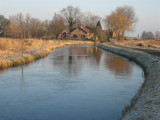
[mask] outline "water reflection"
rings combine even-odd
[[[63,49],[59,51],[59,50],[54,52],[55,56],[55,57],[53,62],[54,66],[59,66],[61,68],[61,72],[64,73],[65,73],[72,76],[73,75],[75,76],[79,74],[79,71],[80,73],[83,67],[84,69],[84,65],[86,65],[94,67],[98,67],[99,65],[100,60],[102,55],[102,51],[98,49],[91,46],[82,47],[80,46],[70,46],[69,48],[64,51]]]
[[[110,72],[111,72],[117,76],[122,76],[127,75],[127,76],[131,74],[132,74],[132,67],[131,63],[127,62],[129,61],[124,60],[121,58],[117,56],[115,56],[111,54],[107,54],[104,56],[105,62],[105,64],[106,68],[110,70]]]
[[[52,54],[44,58],[27,65],[11,68],[0,71],[0,119],[5,120],[73,120],[116,120],[121,114],[122,109],[127,105],[143,81],[141,74],[142,70],[134,64],[131,64],[128,62],[107,52],[102,51],[97,48],[90,46],[66,46],[66,47],[55,50]],[[116,78],[115,76],[128,76],[123,78],[121,77]]]
[[[0,70],[0,78],[1,78],[1,74],[4,74],[6,72],[5,68],[4,70]],[[0,80],[1,80],[2,79],[0,79]]]
[[[21,67],[21,73],[20,86],[20,90],[22,96],[23,93],[23,89],[25,85],[24,82],[25,82],[24,77],[24,66],[23,65],[19,67]]]
[[[56,50],[55,55],[57,55],[54,59],[55,59],[53,62],[54,66],[59,66],[62,68],[60,72],[65,73],[72,76],[73,75],[78,75],[82,70],[83,67],[84,69],[84,65],[90,66],[96,68],[100,67],[100,61],[101,63],[101,64],[105,64],[107,70],[118,76],[126,75],[130,75],[132,72],[132,68],[131,64],[127,61],[122,59],[122,58],[103,52],[97,48],[91,47],[91,46],[86,47],[76,46],[69,46],[69,48],[64,51],[57,51]],[[59,55],[60,53],[61,55],[60,57]]]

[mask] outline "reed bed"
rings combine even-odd
[[[91,45],[95,44],[91,41],[74,41],[70,40],[64,41],[47,40],[29,39],[14,39],[4,38],[0,38],[0,69],[24,64],[29,63],[46,56],[51,53],[52,50],[58,48],[62,47],[66,45],[78,45],[82,44],[87,45]]]

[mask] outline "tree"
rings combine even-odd
[[[0,15],[0,35],[2,35],[6,29],[7,25],[9,24],[9,20],[7,19],[2,15]]]
[[[19,14],[12,16],[10,16],[9,21],[9,25],[7,26],[4,34],[9,37],[22,38],[40,38],[44,36],[45,32],[45,22],[43,22],[40,20],[36,18],[32,18],[28,13],[25,18],[20,12]]]
[[[16,16],[10,16],[9,19],[10,23],[9,21],[9,25],[8,25],[4,34],[6,34],[4,35],[8,37],[12,37],[16,38],[20,37],[20,34],[21,32],[18,26],[17,25],[16,20]]]
[[[81,11],[78,7],[68,6],[67,8],[63,8],[61,11],[61,14],[62,16],[65,20],[68,26],[70,31],[72,31],[74,27],[80,19],[82,14],[81,15]]]
[[[124,39],[124,35],[126,30],[127,29],[127,31],[130,31],[131,30],[131,26],[137,21],[137,19],[135,15],[135,11],[134,11],[133,7],[129,6],[125,6],[121,7],[117,7],[116,12],[116,13],[121,14],[122,14],[127,18],[128,18],[129,23],[128,25],[127,23],[125,28],[127,28],[122,30],[122,39]]]
[[[105,25],[105,28],[108,30],[110,30],[112,27],[110,23],[110,18],[109,20],[110,16],[109,18],[110,15],[106,16],[106,17],[103,21]]]
[[[20,38],[24,38],[25,36],[25,26],[24,15],[23,17],[22,13],[17,14],[15,17],[14,15],[15,19],[15,23],[19,30],[19,36]]]
[[[116,9],[116,13],[120,13],[125,15],[125,17],[129,19],[132,23],[134,23],[138,20],[137,19],[135,15],[135,12],[132,6],[123,6],[121,7],[117,7]]]
[[[95,35],[96,39],[97,39],[102,42],[107,38],[104,37],[106,37],[102,29],[100,21],[98,21],[97,24],[96,28],[94,30]]]
[[[143,31],[142,35],[141,36],[142,39],[146,40],[150,40],[154,39],[154,34],[153,33],[149,31],[150,32]]]
[[[158,40],[160,37],[160,32],[158,31],[157,30],[155,35]]]
[[[107,15],[107,20],[110,22],[108,24],[110,25],[111,29],[117,33],[118,37],[119,40],[124,39],[124,35],[123,37],[124,34],[124,31],[127,31],[125,30],[129,31],[131,26],[131,21],[127,18],[123,15],[125,14],[120,13],[112,12],[112,14],[108,16]]]
[[[134,9],[132,7],[128,6],[122,6],[124,7],[119,7],[113,12],[108,16],[107,15],[104,21],[106,26],[106,28],[114,30],[118,35],[119,37],[119,39],[123,39],[124,41],[125,32],[128,31],[128,32],[132,30],[131,29],[133,25],[137,20],[136,16],[135,15]]]
[[[95,28],[98,21],[102,20],[101,19],[100,17],[93,14],[89,12],[85,13],[84,13],[82,17],[82,21],[81,19],[83,26],[85,26],[91,29],[91,30]]]
[[[100,27],[102,30],[102,27],[100,21],[97,22],[97,27]]]
[[[53,18],[51,22],[50,21],[48,28],[49,26],[48,30],[50,35],[55,35],[57,40],[58,36],[65,28],[64,20],[61,15],[55,13]]]
[[[147,33],[148,32],[144,31],[143,32],[141,36],[142,39],[146,39]]]
[[[31,25],[31,18],[30,14],[26,14],[25,23],[25,37],[30,38],[31,36],[31,29],[30,31]]]
[[[36,18],[31,18],[31,28],[30,26],[31,36],[34,38],[42,38],[45,34],[45,23],[40,20]]]
[[[155,38],[153,33],[149,31],[147,34],[148,34],[147,37],[150,41],[151,40]]]

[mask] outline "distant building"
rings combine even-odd
[[[104,30],[104,34],[109,36],[107,37],[109,38],[116,38],[117,35],[116,32],[115,32],[111,29],[107,30]]]
[[[65,30],[58,36],[58,39],[60,39],[64,40],[69,39],[70,34],[69,31]]]
[[[87,28],[82,26],[75,28],[70,32],[65,31],[65,30],[59,35],[58,39],[65,39],[80,40],[91,39],[94,35],[94,33]]]
[[[109,38],[115,38],[117,35],[114,31],[110,29],[109,31],[108,29],[109,34]]]

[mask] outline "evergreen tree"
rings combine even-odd
[[[2,15],[0,15],[0,35],[3,34],[4,30],[5,32],[5,29],[9,23],[9,20],[7,19]]]
[[[97,22],[97,27],[100,27],[102,29],[100,21]]]

